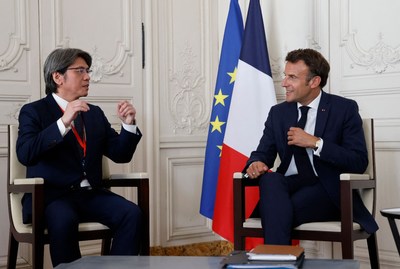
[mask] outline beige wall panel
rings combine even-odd
[[[208,130],[212,99],[215,84],[216,68],[218,64],[218,52],[217,41],[218,27],[216,19],[217,14],[216,9],[218,2],[209,0],[203,1],[169,0],[165,1],[153,1],[154,14],[153,49],[158,57],[154,59],[154,90],[159,102],[158,112],[159,128],[159,160],[160,164],[159,195],[159,241],[161,245],[174,245],[219,239],[212,234],[210,221],[199,214],[203,169],[205,142]]]
[[[359,103],[360,113],[363,117],[370,117],[375,119],[375,132],[378,188],[377,199],[377,212],[376,216],[380,229],[377,233],[381,264],[381,268],[396,268],[400,260],[395,248],[393,238],[386,219],[380,215],[379,210],[383,208],[400,206],[398,195],[400,180],[400,173],[398,169],[399,157],[400,108],[398,104],[400,79],[400,62],[399,51],[400,41],[397,29],[400,25],[397,12],[400,7],[400,2],[393,0],[389,0],[384,2],[373,0],[342,0],[338,1],[330,1],[330,32],[331,92],[354,99]],[[357,242],[355,251],[356,257],[362,264],[361,268],[369,268],[368,254],[365,242]]]
[[[7,131],[6,124],[17,123],[18,113],[21,106],[28,101],[39,98],[40,78],[38,37],[39,30],[37,21],[38,19],[37,14],[38,4],[36,1],[18,0],[5,0],[0,2],[0,168],[1,178],[0,189],[5,191],[7,180]],[[0,196],[0,215],[3,216],[0,220],[0,267],[5,266],[7,258],[9,223],[8,217],[7,198],[4,191]],[[26,253],[27,248],[23,245],[20,249],[20,253]],[[26,264],[24,259],[19,258],[17,263]]]

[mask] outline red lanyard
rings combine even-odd
[[[81,138],[74,125],[71,125],[72,130],[79,144],[82,148],[83,150],[83,154],[85,158],[86,155],[86,139],[85,130],[83,127],[83,137]],[[77,115],[80,116],[82,115]]]
[[[80,136],[74,125],[71,124],[71,128],[79,144],[83,150],[83,154],[85,158],[86,154],[86,138],[84,125],[83,123],[83,119],[81,119],[82,121],[83,135],[82,139]],[[64,114],[64,110],[60,107],[60,108]],[[80,113],[78,116],[79,117],[81,117]]]

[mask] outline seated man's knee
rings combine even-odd
[[[134,204],[130,209],[128,213],[130,218],[133,219],[137,219],[135,220],[139,221],[142,219],[143,215],[143,214],[141,210],[138,206]]]
[[[58,215],[60,216],[54,217],[48,217],[47,220],[47,227],[50,233],[70,235],[75,233],[78,232],[79,221],[78,219],[71,216],[62,217],[62,214]]]
[[[124,216],[122,218],[131,223],[133,223],[140,224],[142,220],[143,216],[143,214],[141,210],[137,205],[133,203],[129,203],[129,205],[124,208],[123,212],[120,213]]]
[[[270,189],[268,190],[274,189],[277,187],[281,187],[285,185],[284,177],[282,174],[273,172],[269,172],[271,173],[266,173],[260,177],[260,181],[259,183],[260,189]]]

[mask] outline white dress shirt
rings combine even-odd
[[[314,135],[318,108],[320,101],[322,93],[320,92],[318,96],[307,106],[310,107],[310,108],[307,115],[307,119],[304,131],[310,134]],[[315,174],[318,176],[315,170],[313,162],[313,154],[319,156],[320,153],[323,146],[323,141],[321,138],[321,142],[320,145],[317,150],[313,150],[312,148],[306,148],[307,153],[309,157]],[[298,171],[294,160],[294,156],[292,156],[292,158],[288,168],[285,174],[285,176],[289,176],[291,175],[298,174]],[[298,110],[298,120],[300,119],[301,115],[300,109],[301,104],[297,102]]]

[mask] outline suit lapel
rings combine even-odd
[[[291,102],[293,103],[288,103],[289,106],[287,115],[283,115],[286,119],[285,124],[285,128],[286,132],[289,131],[289,128],[292,127],[296,126],[298,119],[298,114],[297,103],[295,102]]]
[[[286,136],[284,148],[284,155],[283,155],[281,163],[277,169],[278,173],[285,174],[287,170],[291,160],[292,153],[292,149],[289,145],[288,147],[287,132],[288,132],[290,127],[292,127],[296,126],[298,117],[298,112],[297,105],[296,101],[291,103],[287,103],[288,106],[286,112],[285,110],[284,115],[280,115],[280,117],[283,116],[285,120],[284,121],[283,132]]]
[[[52,115],[51,123],[53,123],[59,119],[61,117],[62,117],[63,113],[61,109],[51,94],[48,94],[46,97],[47,106],[49,111],[49,115]],[[75,155],[79,161],[81,158],[80,147],[71,129],[64,137],[64,141],[67,143],[71,144],[74,149]]]
[[[62,118],[63,113],[59,106],[51,94],[48,94],[45,99],[46,103],[47,103],[48,109],[51,115],[53,115],[54,118],[52,122],[58,120],[61,116]]]
[[[329,95],[322,91],[322,94],[319,106],[318,107],[316,122],[315,130],[314,135],[318,137],[321,137],[325,129],[330,110]]]
[[[295,127],[297,123],[298,119],[298,114],[297,103],[295,102],[290,102],[292,103],[287,103],[288,105],[287,113],[283,115],[280,116],[285,118],[283,132],[286,138],[285,141],[285,151],[284,158],[287,158],[287,156],[291,156],[292,154],[291,148],[288,146],[287,133],[291,127]]]

